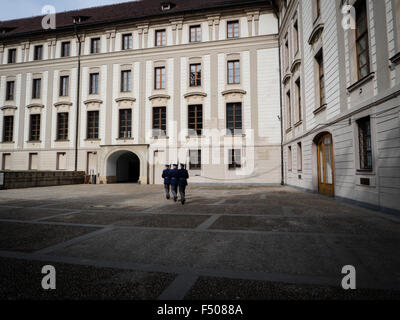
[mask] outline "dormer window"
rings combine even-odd
[[[0,27],[0,34],[5,34],[15,29],[15,27]]]
[[[161,10],[163,11],[167,11],[171,9],[171,4],[169,3],[165,3],[161,5]]]
[[[161,10],[164,11],[168,11],[175,7],[175,4],[174,4],[170,2],[165,2],[161,4]]]
[[[73,22],[74,24],[78,24],[83,22],[89,19],[91,17],[87,16],[74,16],[73,18]]]

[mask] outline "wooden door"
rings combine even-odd
[[[318,189],[319,193],[329,196],[334,197],[334,173],[333,152],[333,148],[332,137],[329,133],[320,138],[317,145],[318,161]]]

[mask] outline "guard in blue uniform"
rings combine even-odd
[[[166,164],[162,174],[162,178],[164,179],[164,187],[167,199],[170,199],[170,165],[168,164]]]
[[[178,170],[179,184],[179,189],[180,197],[182,205],[186,204],[185,203],[185,191],[186,187],[188,184],[187,179],[189,179],[189,175],[187,170],[185,168],[185,164],[180,164],[181,168]]]
[[[173,197],[173,198],[176,203],[177,199],[178,179],[178,166],[177,164],[173,164],[173,169],[170,170],[170,178],[171,190]]]

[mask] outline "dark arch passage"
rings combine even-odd
[[[130,152],[123,152],[116,160],[116,183],[137,183],[139,179],[140,171],[140,161],[138,157],[134,153]]]

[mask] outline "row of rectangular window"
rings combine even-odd
[[[367,116],[356,121],[358,133],[358,141],[359,163],[359,170],[366,171],[373,171],[372,143],[371,134],[371,127],[370,118],[371,117]],[[297,170],[302,172],[302,145],[300,141],[297,145]],[[292,172],[292,148],[290,145],[288,148],[288,170]]]
[[[239,38],[239,21],[236,20],[227,22],[227,38]],[[189,38],[190,42],[201,42],[201,25],[196,25],[194,26],[190,26],[189,34]],[[155,46],[166,46],[166,29],[160,30],[155,30]],[[133,38],[132,34],[122,34],[122,42],[121,46],[122,50],[129,50],[133,49]],[[97,37],[98,38],[92,38],[90,42],[90,54],[97,54],[101,52],[101,38]],[[71,45],[70,41],[66,41],[61,43],[61,57],[69,57],[71,53]],[[34,60],[43,60],[43,45],[38,45],[34,47]],[[16,63],[16,49],[12,48],[14,49],[9,49],[8,63]]]
[[[56,165],[56,170],[67,170],[67,163],[66,152],[57,152]],[[28,170],[38,170],[39,164],[38,157],[38,153],[34,152],[30,152],[29,154],[28,165]],[[11,163],[10,159],[11,155],[10,153],[3,153],[2,156],[2,170],[10,170],[11,168]]]
[[[240,84],[240,73],[239,60],[228,61],[228,84]],[[201,86],[202,72],[201,64],[190,64],[190,77],[189,86],[194,87]],[[155,67],[155,78],[154,89],[165,89],[166,81],[165,67]],[[121,73],[121,92],[130,92],[132,89],[132,74],[131,70],[123,70]],[[99,81],[100,77],[99,73],[91,73],[90,76],[89,94],[99,94]],[[60,83],[59,96],[64,97],[69,95],[69,76],[60,76]],[[41,93],[41,79],[33,79],[32,94],[32,99],[40,99]],[[10,101],[14,100],[15,81],[8,81],[6,88],[6,100]]]
[[[239,169],[242,167],[241,150],[239,149],[229,149],[228,152],[228,168],[231,170]],[[201,150],[189,150],[189,169],[192,170],[201,170],[202,159],[201,154]]]
[[[356,20],[355,39],[357,75],[359,81],[370,74],[370,64],[369,41],[368,28],[367,5],[366,0],[357,0],[354,5],[356,16]],[[319,107],[326,105],[326,90],[324,66],[323,49],[321,49],[315,56],[314,58],[317,69],[317,73],[319,101]],[[284,65],[287,70],[289,67],[289,60],[288,56],[289,48],[289,43],[286,34],[284,42],[285,45],[284,50]],[[290,92],[288,92],[288,118],[287,123],[289,129],[291,126],[290,111]],[[298,50],[298,22],[296,21],[294,26],[296,39],[295,43],[296,51]],[[316,18],[320,17],[320,2],[317,0],[315,2]],[[299,105],[301,106],[301,101],[299,101]],[[299,115],[301,114],[301,110],[299,110]],[[301,99],[301,95],[297,96]]]
[[[242,103],[228,103],[226,106],[226,127],[229,134],[241,134],[242,130]],[[203,128],[203,110],[202,105],[188,105],[188,127],[190,135],[201,135]],[[132,109],[119,109],[119,138],[132,138]],[[166,136],[166,107],[153,107],[153,133],[157,136]],[[87,139],[99,139],[99,111],[87,111]],[[69,120],[69,112],[61,112],[57,114],[57,136],[57,141],[68,140]],[[32,114],[30,117],[29,141],[40,141],[40,114]],[[3,137],[3,142],[12,142],[13,138],[14,116],[4,116]]]

